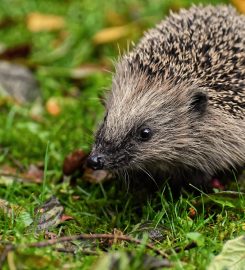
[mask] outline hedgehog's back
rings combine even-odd
[[[146,73],[150,76],[157,76],[165,80],[169,79],[173,81],[177,84],[183,81],[192,82],[197,82],[200,87],[204,87],[208,88],[210,101],[215,106],[223,109],[235,117],[244,118],[245,102],[245,16],[238,14],[231,6],[208,6],[206,7],[193,7],[188,10],[181,10],[179,14],[172,14],[153,29],[147,32],[138,45],[126,58],[133,69],[138,69]]]

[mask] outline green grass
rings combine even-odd
[[[116,181],[94,186],[78,178],[75,186],[70,184],[69,179],[61,180],[63,160],[73,150],[81,148],[88,152],[93,141],[93,130],[104,113],[98,97],[105,89],[110,87],[111,73],[99,72],[81,79],[73,79],[70,75],[71,71],[81,65],[88,64],[101,65],[112,70],[112,61],[118,57],[118,46],[125,51],[129,40],[137,41],[144,29],[153,25],[167,14],[170,8],[175,9],[189,5],[190,1],[184,0],[169,1],[111,0],[104,3],[98,0],[43,1],[23,0],[0,0],[0,22],[10,18],[14,21],[9,27],[0,27],[1,43],[9,47],[14,47],[19,44],[30,44],[32,50],[27,59],[21,61],[33,68],[41,89],[43,98],[42,102],[37,104],[21,105],[5,99],[0,99],[0,169],[7,165],[15,168],[17,160],[26,172],[30,164],[43,164],[45,168],[44,184],[0,181],[0,198],[22,207],[33,217],[35,208],[54,194],[65,208],[65,213],[72,216],[74,220],[66,221],[50,231],[60,236],[84,233],[112,233],[114,228],[128,235],[145,239],[144,233],[137,227],[148,222],[152,225],[145,232],[158,227],[163,236],[160,242],[155,244],[159,249],[168,252],[170,261],[174,263],[173,269],[205,269],[212,257],[220,251],[224,242],[242,233],[245,222],[244,213],[239,207],[237,202],[230,208],[223,202],[215,202],[203,196],[196,198],[190,194],[181,196],[177,201],[163,194],[170,194],[166,186],[164,193],[160,190],[154,197],[139,205],[135,200],[135,194],[127,193]],[[90,269],[99,257],[79,252],[75,255],[54,251],[51,246],[47,248],[22,248],[10,254],[2,269],[14,269],[12,263],[19,269]],[[8,216],[0,211],[0,241],[9,241],[18,245],[43,240],[44,232],[35,233],[24,225],[24,219],[17,215]],[[67,26],[62,31],[34,33],[28,31],[26,27],[26,18],[29,13],[37,11],[41,13],[50,13],[64,17]],[[103,28],[116,26],[120,23],[112,19],[112,14],[116,14],[122,24],[132,24],[134,31],[126,38],[100,45],[93,44],[93,36]],[[130,269],[141,269],[142,254],[154,254],[142,245],[118,243],[109,248],[109,252],[131,250],[134,254]],[[51,97],[58,99],[61,105],[61,113],[57,116],[52,116],[45,110],[45,104]],[[197,247],[186,251],[183,250],[194,239],[198,242]],[[90,242],[81,243],[99,251],[99,245],[95,245]],[[191,1],[194,3],[219,3],[225,1]],[[196,209],[196,215],[191,219],[189,212],[191,207]],[[41,112],[37,115],[41,118],[35,121],[32,116],[37,109]],[[239,205],[244,205],[244,199],[238,197]],[[173,250],[178,247],[182,249],[179,254]],[[2,249],[0,244],[0,254]]]

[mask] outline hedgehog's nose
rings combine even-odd
[[[89,156],[87,160],[87,165],[91,168],[95,170],[98,170],[103,169],[104,165],[104,159],[102,155],[97,154],[93,154]]]

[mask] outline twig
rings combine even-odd
[[[140,245],[144,245],[149,249],[153,251],[158,255],[160,255],[164,258],[168,258],[168,254],[162,251],[151,244],[149,243],[145,243],[141,240],[130,237],[125,235],[103,234],[81,234],[79,235],[67,236],[54,239],[51,239],[43,241],[26,244],[17,245],[15,246],[11,244],[7,244],[3,252],[0,256],[0,268],[1,270],[4,263],[9,252],[20,248],[22,249],[27,248],[42,248],[58,244],[59,243],[69,242],[79,240],[104,239],[108,239],[119,240],[137,244]],[[62,248],[58,248],[55,250],[65,252],[66,250]],[[90,253],[90,255],[97,255],[99,254],[95,252],[94,254]],[[72,251],[70,250],[67,252],[69,253]]]
[[[79,234],[81,235],[67,236],[55,239],[52,239],[44,241],[28,244],[24,246],[27,247],[35,247],[40,248],[49,246],[54,245],[60,243],[74,241],[78,240],[93,239],[113,239],[120,240],[137,244],[139,245],[144,244],[142,241],[125,235],[104,234],[103,234]],[[152,244],[146,243],[145,246],[150,249],[154,251],[156,254],[160,255],[165,258],[169,256],[164,252],[153,246]]]

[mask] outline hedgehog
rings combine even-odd
[[[200,186],[208,185],[215,175],[243,167],[245,162],[245,16],[240,14],[231,6],[193,6],[188,9],[181,9],[178,14],[171,12],[168,17],[151,29],[147,31],[137,45],[129,52],[122,56],[116,64],[111,89],[107,95],[105,105],[105,116],[95,135],[95,141],[87,164],[95,170],[104,169],[119,172],[125,170],[145,171],[149,175],[160,174],[169,176],[169,181],[177,185],[184,183]]]

